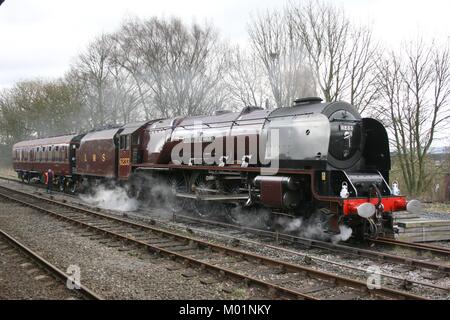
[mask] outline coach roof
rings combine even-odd
[[[71,140],[77,135],[63,135],[65,136],[60,136],[45,138],[23,141],[16,143],[12,148],[34,147],[46,145],[70,144]]]

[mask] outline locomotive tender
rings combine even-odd
[[[389,185],[390,157],[388,138],[385,128],[376,119],[362,118],[353,106],[342,101],[325,103],[319,97],[297,99],[291,107],[268,110],[256,107],[247,107],[237,113],[222,111],[210,116],[179,117],[153,120],[128,124],[118,128],[97,131],[81,134],[19,142],[13,146],[13,164],[20,179],[27,181],[36,177],[42,178],[43,172],[51,168],[61,189],[76,192],[81,185],[110,179],[126,183],[134,190],[144,183],[147,176],[159,177],[168,184],[182,204],[188,203],[201,216],[209,214],[213,205],[225,210],[233,206],[245,208],[249,214],[258,212],[258,208],[269,208],[274,215],[280,215],[308,217],[318,213],[326,217],[330,230],[337,231],[340,224],[349,225],[358,237],[393,233],[392,212],[403,210],[417,211],[419,204],[416,200],[408,201]]]

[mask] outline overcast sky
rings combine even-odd
[[[110,32],[116,30],[125,16],[151,17],[155,15],[168,17],[177,15],[187,22],[207,20],[215,24],[223,37],[232,42],[244,43],[247,38],[246,28],[249,17],[259,11],[274,8],[282,8],[286,2],[281,0],[106,0],[6,0],[0,7],[0,89],[12,86],[16,81],[36,77],[51,78],[63,75],[76,55],[96,36],[103,32]],[[350,17],[358,22],[371,24],[377,37],[388,47],[396,46],[403,40],[415,38],[420,32],[425,38],[449,39],[450,27],[448,16],[450,9],[450,0],[334,0],[336,4],[343,7]]]

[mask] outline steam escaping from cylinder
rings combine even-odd
[[[236,224],[252,228],[256,228],[263,229],[267,228],[270,218],[270,210],[263,208],[258,208],[248,209],[237,206],[231,209],[230,214],[233,220],[232,222],[236,223]]]
[[[351,237],[352,233],[352,229],[349,227],[345,225],[339,225],[340,233],[332,236],[331,240],[334,244],[339,242],[340,241],[346,241]]]
[[[326,230],[327,230],[325,224],[320,220],[318,216],[314,216],[308,219],[300,218],[293,219],[282,217],[276,220],[277,224],[281,226],[281,232],[286,233],[292,234],[296,236],[321,240],[327,241],[330,237]]]
[[[176,199],[172,190],[165,179],[156,178],[149,176],[139,176],[140,180],[133,185],[129,184],[123,185],[116,183],[110,182],[93,187],[90,187],[89,193],[80,195],[80,199],[90,205],[104,209],[123,212],[136,211],[139,209],[144,209],[151,208],[153,214],[161,216],[167,216],[172,214],[173,207]]]
[[[299,230],[303,222],[301,218],[300,218],[292,220],[290,223],[289,222],[285,229],[288,232],[293,232],[291,231]]]
[[[352,229],[344,224],[339,226],[340,233],[336,234],[330,234],[328,223],[320,213],[315,213],[307,219],[303,218],[296,218],[294,219],[282,217],[276,220],[277,224],[282,227],[281,232],[292,234],[296,236],[313,239],[324,241],[330,241],[337,244],[340,241],[346,241],[352,236]]]
[[[81,200],[89,204],[103,209],[120,211],[124,212],[129,211],[136,211],[140,205],[136,199],[129,197],[126,188],[119,186],[115,186],[112,188],[108,188],[105,186],[101,185],[94,189],[92,193],[87,195],[80,195]]]

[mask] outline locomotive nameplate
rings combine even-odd
[[[120,164],[121,166],[125,166],[130,165],[130,158],[120,158]]]

